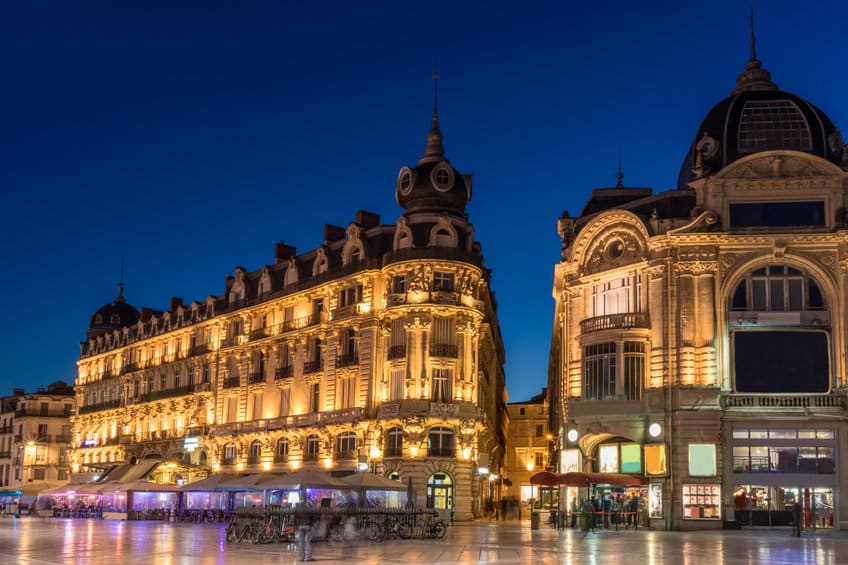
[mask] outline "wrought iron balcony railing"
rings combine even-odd
[[[621,313],[598,316],[580,321],[580,329],[582,334],[598,331],[619,329],[642,328],[649,328],[650,326],[648,313],[641,312]]]

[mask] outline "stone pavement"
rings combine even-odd
[[[316,543],[313,547],[313,560],[319,564],[350,563],[376,565],[411,563],[422,565],[497,563],[542,565],[553,564],[596,565],[686,564],[730,565],[740,563],[796,564],[801,563],[835,564],[848,562],[848,534],[828,532],[806,532],[803,538],[793,538],[789,529],[767,529],[715,532],[605,531],[585,535],[575,530],[557,531],[545,526],[532,532],[527,522],[481,522],[453,524],[444,540],[394,540],[346,545],[338,543]],[[228,544],[224,538],[225,526],[180,523],[103,521],[95,519],[24,518],[0,520],[0,564],[37,564],[78,563],[134,565],[139,564],[296,564],[297,552],[293,545],[283,544],[256,545],[248,542]]]

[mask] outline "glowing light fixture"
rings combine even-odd
[[[662,431],[662,426],[658,423],[655,422],[649,425],[648,431],[650,436],[655,438],[661,435]]]
[[[576,442],[579,437],[579,434],[577,430],[572,428],[573,429],[568,430],[567,435],[567,437],[568,441],[572,442]]]

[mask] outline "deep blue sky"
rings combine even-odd
[[[273,261],[274,242],[282,239],[304,251],[321,245],[323,223],[346,226],[358,208],[379,212],[386,224],[400,216],[393,190],[400,166],[415,163],[423,150],[432,110],[432,69],[438,63],[441,75],[439,107],[447,155],[461,172],[474,174],[474,194],[468,210],[491,270],[507,352],[507,380],[511,401],[528,399],[545,384],[553,307],[551,296],[553,267],[560,257],[555,221],[564,209],[577,215],[592,188],[613,186],[620,151],[627,186],[673,187],[684,154],[704,114],[731,91],[748,57],[748,7],[737,2],[588,3],[566,8],[566,2],[481,3],[395,2],[70,3],[56,2],[7,3],[0,11],[0,183],[4,200],[2,211],[0,393],[74,378],[78,347],[94,310],[116,296],[121,257],[125,257],[125,296],[133,305],[166,308],[172,295],[189,301],[224,292],[224,279],[238,264],[253,270]],[[847,129],[845,2],[757,2],[757,54],[781,88],[797,93],[822,108],[837,125]]]

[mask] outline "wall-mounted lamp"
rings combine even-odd
[[[573,428],[568,430],[567,434],[567,438],[569,442],[575,442],[578,440],[579,436],[578,430]]]
[[[656,438],[660,436],[662,432],[662,427],[659,423],[655,422],[651,423],[648,429],[648,432],[651,437]]]

